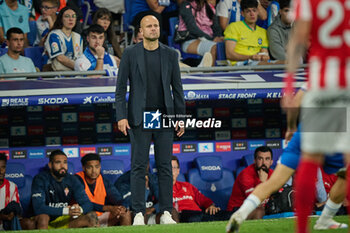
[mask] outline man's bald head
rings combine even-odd
[[[155,16],[151,15],[147,15],[143,17],[140,23],[140,30],[143,34],[144,40],[151,41],[155,41],[159,39],[160,33],[159,21],[158,20]]]
[[[151,21],[152,23],[154,20],[158,22],[159,25],[159,22],[157,18],[153,15],[148,15],[144,16],[141,20],[140,25],[142,27],[147,23]]]

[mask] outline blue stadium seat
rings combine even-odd
[[[188,181],[201,191],[201,193],[213,200],[214,203],[223,210],[225,210],[230,196],[234,182],[234,177],[232,172],[222,166],[222,161],[220,156],[200,156],[195,159],[195,163],[197,168],[193,168],[189,170],[188,177]]]
[[[268,21],[268,26],[270,26],[274,19],[277,15],[280,8],[279,5],[278,1],[271,1],[267,9]]]
[[[34,46],[33,45],[36,39],[37,35],[37,30],[36,21],[29,21],[29,28],[30,30],[28,34],[27,33],[28,41],[30,46]]]
[[[0,56],[5,55],[3,54],[7,53],[7,48],[0,48]]]
[[[125,0],[124,3],[125,9],[125,13],[123,14],[124,28],[125,31],[129,30],[129,26],[130,26],[132,21],[131,16],[131,7],[133,0]]]
[[[96,11],[97,11],[98,7],[95,5],[93,0],[81,0],[81,8],[83,15],[83,29],[87,28],[88,26],[92,24],[92,13]]]
[[[124,163],[122,160],[110,159],[102,159],[101,164],[101,174],[113,184],[117,179],[120,176],[124,173]]]
[[[180,172],[177,178],[177,181],[184,182],[186,182],[185,175],[181,173]]]
[[[155,160],[154,158],[150,158],[149,160],[150,166],[150,171],[152,174],[156,174],[157,173],[157,169],[156,165]]]
[[[35,66],[41,70],[42,70],[43,64],[44,66],[43,55],[44,47],[38,46],[34,47],[29,47],[24,49],[24,56],[31,58]]]
[[[220,65],[218,64],[221,60],[222,61],[226,64],[227,64],[226,59],[227,61],[226,57],[225,48],[225,42],[220,42],[218,43],[217,44],[217,57],[216,62],[217,64],[215,65]]]
[[[237,178],[241,171],[245,169],[247,167],[245,166],[240,166],[236,169],[235,176]]]
[[[179,50],[181,53],[182,59],[185,60],[189,58],[196,59],[200,59],[203,57],[199,55],[186,53],[182,51],[181,46],[181,45],[174,42],[173,40],[175,33],[175,31],[178,26],[179,22],[179,18],[177,17],[172,17],[170,18],[169,19],[169,29],[168,44],[169,46]]]
[[[6,167],[6,171],[5,178],[13,182],[17,185],[19,193],[21,205],[23,209],[23,213],[25,217],[29,216],[30,212],[31,194],[31,187],[33,179],[30,175],[26,175],[25,168],[24,164],[20,163],[10,162],[8,162]]]
[[[242,159],[245,166],[248,166],[254,163],[254,154],[248,154],[244,156],[243,155]]]
[[[123,21],[121,22],[122,28],[122,32],[124,32],[125,40],[125,45],[126,47],[132,44],[133,42],[134,33],[135,29],[133,25],[131,25],[132,21],[131,16],[131,7],[133,0],[125,0],[124,3],[125,12],[122,16],[121,20]],[[131,39],[128,38],[129,34],[131,34]]]
[[[70,174],[74,175],[76,173],[74,163],[68,161],[68,165],[67,163],[68,167],[68,171],[66,171]]]

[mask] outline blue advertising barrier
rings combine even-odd
[[[115,103],[115,92],[116,78],[63,78],[58,79],[32,80],[0,81],[0,107],[15,106],[55,105],[76,104]],[[197,100],[238,99],[273,98],[280,98],[283,85],[284,71],[265,71],[261,72],[223,72],[183,75],[182,79],[185,97],[186,100]],[[297,84],[299,88],[305,80],[305,72],[296,74]]]

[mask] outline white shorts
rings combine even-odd
[[[331,91],[309,91],[305,93],[302,103],[301,116],[301,126],[302,131],[301,138],[301,147],[303,151],[310,153],[321,153],[325,154],[342,153],[350,153],[350,90],[335,90]]]
[[[206,52],[210,52],[213,46],[216,45],[216,42],[209,40],[208,40],[205,38],[197,38],[201,41],[200,42],[197,49],[197,54],[203,56]],[[193,40],[189,40],[182,43],[182,51],[186,52],[188,48],[191,43],[197,40],[198,39],[191,39]]]

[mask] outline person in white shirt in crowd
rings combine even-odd
[[[103,27],[97,24],[93,24],[88,28],[87,33],[87,39],[88,45],[83,54],[83,55],[76,60],[74,68],[77,71],[101,70],[108,70],[110,75],[116,76],[118,71],[117,62],[117,57],[113,56],[106,52],[103,46],[105,39],[105,32]]]
[[[56,20],[54,25],[47,38],[45,42],[45,49],[48,53],[49,57],[49,62],[51,65],[52,70],[57,71],[74,70],[75,60],[82,55],[83,51],[83,42],[81,36],[77,33],[73,31],[76,25],[77,21],[77,17],[76,13],[73,8],[69,7],[64,7],[59,13]]]
[[[34,44],[35,45],[43,46],[49,31],[52,29],[55,22],[57,18],[57,13],[59,6],[59,0],[42,0],[41,7],[40,5],[41,16],[36,20],[37,34]]]

